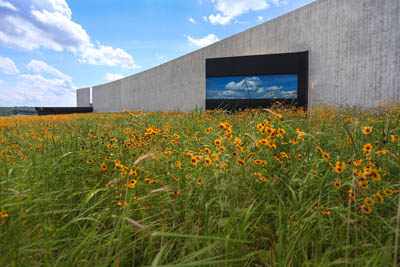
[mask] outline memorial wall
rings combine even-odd
[[[148,70],[122,79],[92,87],[93,108],[95,112],[118,112],[127,109],[132,110],[141,109],[145,111],[190,111],[196,108],[206,108],[206,100],[219,99],[268,99],[268,94],[261,94],[261,88],[272,88],[272,79],[278,82],[277,88],[283,88],[276,96],[294,96],[293,91],[300,89],[299,74],[295,69],[285,75],[289,77],[271,77],[262,73],[237,73],[226,76],[224,80],[208,80],[206,62],[213,59],[222,58],[293,53],[307,53],[306,89],[299,97],[306,95],[306,100],[301,100],[310,106],[322,104],[369,108],[382,102],[390,102],[400,99],[400,0],[318,0],[308,5],[208,46]],[[87,94],[77,94],[77,103],[87,103],[81,97],[87,98]],[[267,60],[264,68],[271,69],[276,63]],[[251,87],[255,80],[260,87]],[[207,84],[215,89],[207,91]],[[240,85],[246,86],[247,90],[239,89]],[[231,92],[221,92],[236,88]],[[296,66],[299,71],[304,67]],[[288,78],[284,83],[282,78]],[[279,75],[286,74],[279,71]]]

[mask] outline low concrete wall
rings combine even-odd
[[[126,109],[141,109],[147,111],[161,111],[174,110],[189,111],[197,107],[204,108],[206,92],[205,83],[205,58],[309,51],[309,97],[308,102],[311,106],[318,103],[355,106],[367,108],[385,101],[400,100],[400,0],[319,0],[306,6],[206,47],[151,69],[123,79],[93,87],[93,104],[95,112],[114,112]]]
[[[77,91],[77,107],[91,107],[90,98],[90,89],[89,87],[87,88],[83,88],[75,90]]]

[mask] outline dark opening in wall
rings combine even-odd
[[[288,104],[292,104],[298,106],[306,106],[308,97],[308,51],[304,52],[232,57],[206,59],[206,109],[237,109],[267,107],[278,101]]]

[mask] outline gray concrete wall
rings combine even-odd
[[[77,94],[77,107],[89,107],[91,106],[90,101],[90,87],[86,88],[84,88],[78,89],[76,90]]]
[[[338,105],[349,105],[367,108],[385,101],[400,100],[400,0],[319,0],[306,6],[206,47],[151,69],[123,79],[93,87],[93,104],[95,112],[114,112],[126,109],[141,109],[147,111],[159,111],[174,110],[189,111],[197,107],[204,108],[206,95],[205,82],[205,58],[281,53],[309,50],[309,105],[320,103]]]

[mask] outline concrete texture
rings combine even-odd
[[[91,107],[90,100],[90,88],[88,87],[89,88],[84,88],[78,89],[76,90],[77,94],[77,107]]]
[[[125,109],[151,111],[164,111],[171,110],[190,111],[197,107],[204,108],[206,95],[205,80],[205,58],[309,51],[309,83],[308,102],[311,106],[320,103],[338,105],[347,105],[368,108],[385,101],[400,100],[400,0],[319,0],[306,6],[228,38],[156,67],[123,79],[93,87],[93,106],[95,112],[117,112]]]

